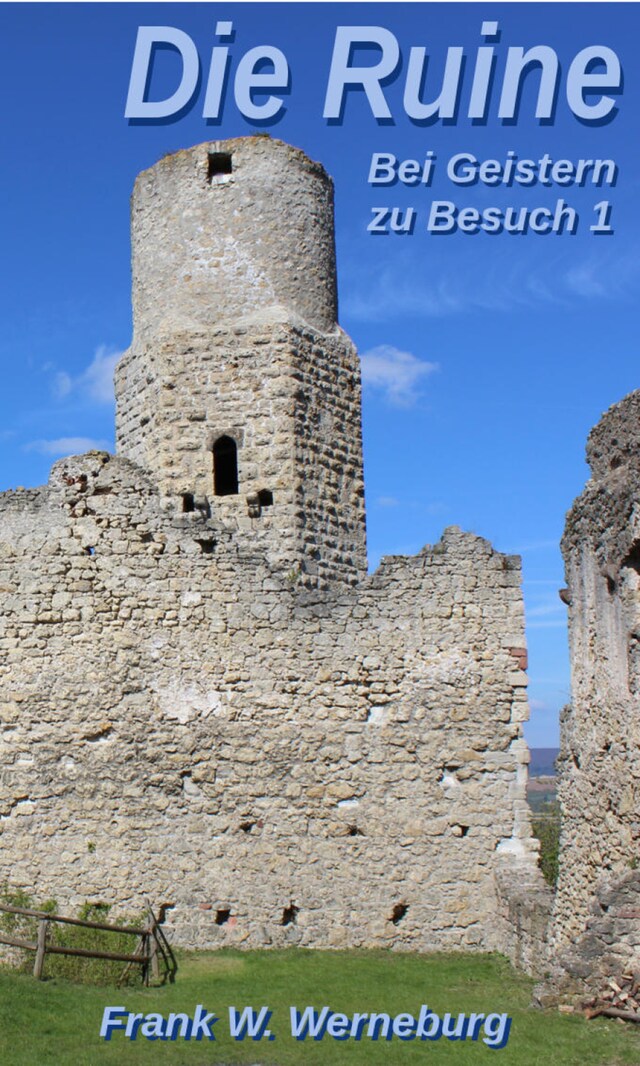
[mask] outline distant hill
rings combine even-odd
[[[544,748],[530,748],[531,759],[529,767],[529,774],[533,777],[555,775],[554,762],[559,752],[559,748],[555,747],[546,747]]]

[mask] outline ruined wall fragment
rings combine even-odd
[[[559,982],[568,989],[597,988],[614,967],[640,968],[640,900],[637,877],[631,875],[640,860],[639,662],[640,630],[640,392],[634,392],[608,411],[590,435],[586,451],[593,476],[568,515],[563,542],[568,592],[573,701],[562,716],[559,797],[562,807],[561,864],[552,931],[552,948],[560,959]],[[605,920],[608,951],[594,951]]]

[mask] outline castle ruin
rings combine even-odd
[[[572,701],[562,716],[559,797],[562,809],[562,828],[560,874],[550,935],[556,993],[581,1000],[587,992],[598,993],[607,987],[608,979],[640,971],[640,731],[638,721],[640,706],[640,390],[613,406],[590,434],[586,452],[593,476],[568,515],[563,542],[568,587],[562,595],[568,604],[572,678]]]
[[[498,950],[530,970],[540,963],[548,894],[541,882],[526,800],[528,750],[521,732],[529,711],[520,558],[495,552],[487,541],[453,528],[414,557],[388,557],[367,576],[359,366],[355,349],[337,323],[332,184],[322,167],[280,141],[259,136],[206,144],[168,156],[137,178],[132,205],[134,336],[116,371],[117,455],[96,451],[55,462],[47,486],[0,495],[1,691],[0,861],[3,879],[69,909],[89,899],[136,912],[146,896],[166,906],[167,929],[179,945],[393,946],[424,950]],[[631,576],[617,574],[619,615],[632,608]],[[638,559],[620,532],[615,557]],[[567,911],[567,935],[576,924]]]

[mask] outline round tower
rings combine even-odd
[[[333,208],[333,183],[322,166],[310,160],[303,152],[267,135],[206,143],[168,156],[137,177],[132,200],[132,232],[134,339],[177,328],[206,328],[215,324],[270,313],[296,315],[315,328],[325,331],[334,329],[337,317]]]
[[[299,150],[266,135],[208,143],[167,156],[137,178],[132,200],[133,344],[116,369],[116,450],[148,470],[177,508],[209,512],[212,521],[241,530],[266,546],[273,562],[313,583],[336,579],[353,582],[366,572],[359,363],[353,346],[336,322],[337,310],[332,181],[323,168]]]

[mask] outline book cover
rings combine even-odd
[[[1,4],[3,411],[0,462],[4,765],[0,841],[6,904],[39,910],[48,900],[61,915],[124,915],[138,924],[147,900],[176,948],[273,949],[284,974],[286,949],[336,949],[392,951],[410,967],[427,952],[497,952],[539,979],[557,962],[543,934],[554,900],[538,868],[526,783],[530,748],[544,778],[539,805],[553,799],[560,710],[571,701],[564,565],[559,547],[567,512],[591,475],[583,457],[587,435],[605,410],[637,388],[638,90],[633,53],[639,11],[636,3]],[[412,990],[409,970],[379,998],[346,977],[347,1001],[327,1004],[311,979],[263,1017],[240,955],[231,955],[210,1002],[182,1002],[177,1047],[196,1062],[189,1037],[223,1031],[224,1055],[211,1043],[211,1061],[249,1061],[248,1040],[265,1062],[338,1061],[355,1050],[404,1062],[434,1039],[479,1057],[492,1048],[533,1061],[535,1023],[491,993],[475,1003]],[[139,1061],[149,1040],[172,1041],[160,1000],[95,996],[86,1062]],[[589,877],[634,857],[637,840],[632,829],[589,866]],[[34,1044],[5,1061],[66,1061],[34,1023]],[[574,883],[567,874],[557,936],[566,938]],[[614,803],[612,817],[633,820],[635,793]],[[125,998],[142,1019],[126,1035]],[[37,947],[35,925],[20,935]]]

